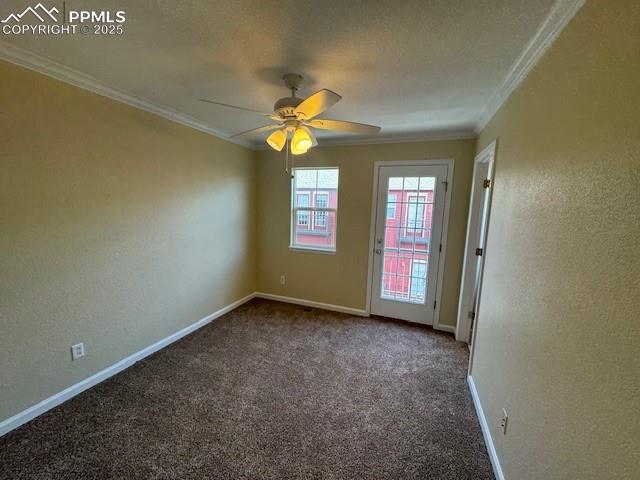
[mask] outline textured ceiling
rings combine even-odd
[[[310,1],[306,0],[284,1],[247,0],[221,1],[189,0],[155,0],[117,1],[67,0],[67,8],[126,10],[127,19],[123,36],[3,36],[2,40],[101,80],[111,86],[187,114],[217,130],[229,135],[268,123],[259,115],[201,103],[196,99],[204,97],[270,112],[275,99],[289,94],[279,78],[288,71],[300,73],[307,79],[300,92],[303,97],[320,88],[329,88],[344,96],[324,117],[381,125],[383,136],[417,136],[475,129],[482,110],[551,9],[554,0],[496,0]],[[25,8],[25,1],[3,0],[0,15]],[[62,1],[44,2],[45,6],[61,6]]]

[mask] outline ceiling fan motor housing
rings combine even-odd
[[[278,114],[283,118],[288,117],[296,117],[295,107],[299,105],[304,99],[295,96],[293,97],[285,97],[281,98],[275,102],[274,107],[274,112]]]
[[[291,96],[281,98],[274,103],[274,112],[282,118],[284,119],[288,118],[297,117],[296,113],[294,110],[304,99],[297,97],[296,94],[303,80],[303,76],[295,73],[286,73],[282,78],[287,88],[291,90]]]

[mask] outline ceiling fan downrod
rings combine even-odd
[[[286,87],[291,90],[291,98],[295,98],[297,92],[304,79],[303,76],[295,73],[285,73],[282,78],[284,82]]]

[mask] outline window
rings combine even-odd
[[[424,303],[426,290],[426,282],[427,264],[426,260],[418,260],[414,259],[412,262],[412,267],[410,283],[410,302]]]
[[[407,231],[412,232],[418,230],[422,230],[424,221],[425,205],[426,198],[422,196],[411,195],[407,198],[409,202],[407,210]]]
[[[327,224],[327,210],[315,211],[315,227],[326,228]],[[329,193],[322,193],[316,192],[316,207],[325,209],[328,208],[329,202]]]
[[[309,228],[309,211],[301,210],[303,211],[298,211],[297,216],[297,226]],[[304,194],[296,193],[297,200],[297,204],[301,207],[309,207],[309,194]]]
[[[387,205],[387,220],[391,220],[395,218],[396,207],[396,203],[397,196],[394,194],[388,194]]]
[[[339,170],[335,168],[294,168],[292,182],[291,233],[290,247],[314,250],[334,252],[336,247],[336,228],[338,193],[338,182]]]

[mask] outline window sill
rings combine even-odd
[[[298,246],[294,246],[290,245],[289,248],[290,251],[296,251],[300,252],[313,253],[329,255],[335,255],[337,250],[333,249],[327,249],[308,247]]]

